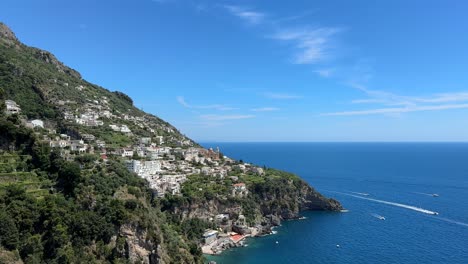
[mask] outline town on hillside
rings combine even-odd
[[[21,115],[21,106],[11,100],[5,100],[6,109],[4,114],[18,116],[23,125],[34,130],[43,143],[58,151],[63,159],[70,161],[79,161],[80,156],[92,155],[100,157],[93,162],[106,165],[111,159],[124,163],[127,169],[147,181],[156,198],[161,198],[168,194],[177,196],[181,194],[181,187],[191,174],[214,179],[228,178],[233,182],[229,195],[238,198],[246,197],[249,192],[245,183],[239,182],[238,173],[248,173],[260,176],[266,174],[263,168],[231,159],[223,155],[219,149],[206,149],[199,146],[191,140],[180,134],[167,124],[154,122],[154,117],[146,114],[135,116],[122,113],[111,108],[106,96],[89,100],[85,105],[79,105],[72,101],[56,101],[63,114],[63,121],[69,129],[65,132],[58,133],[57,124],[51,121],[38,119],[28,120],[25,115]],[[210,216],[209,220],[218,228],[206,231],[203,237],[204,244],[202,248],[204,253],[211,254],[216,254],[227,248],[242,245],[244,238],[270,232],[270,230],[259,226],[249,227],[240,207],[237,212],[227,212]],[[79,166],[84,170],[88,169],[84,163]],[[84,86],[79,86],[75,89],[84,90]]]

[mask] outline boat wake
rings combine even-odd
[[[440,217],[436,217],[438,218],[434,218],[445,222],[446,222],[462,226],[467,227],[468,227],[468,223],[461,222],[454,220],[446,218]]]
[[[363,196],[370,196],[370,194],[368,193],[354,192],[349,192],[351,193]]]
[[[387,201],[370,198],[360,196],[346,193],[338,192],[334,192],[341,194],[357,198],[375,202],[385,204],[394,206],[411,210],[427,214],[432,215],[438,215],[438,212],[433,211],[425,209],[410,205],[403,204]]]
[[[419,194],[428,196],[432,196],[432,194],[419,192],[414,192],[412,193]]]
[[[439,195],[435,193],[431,193],[433,194],[429,193],[415,192],[412,193],[423,195],[435,197],[439,197]]]
[[[373,213],[372,215],[371,213],[372,216],[380,220],[385,220],[387,219],[383,216]]]

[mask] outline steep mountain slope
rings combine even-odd
[[[166,122],[133,106],[133,100],[121,92],[112,92],[83,80],[78,72],[64,65],[49,52],[23,45],[8,27],[0,23],[0,153],[0,262],[57,263],[202,263],[201,246],[206,242],[202,239],[205,229],[233,230],[241,234],[266,234],[283,219],[297,218],[301,210],[320,210],[339,211],[342,207],[337,201],[324,197],[295,175],[236,161],[224,156],[218,151],[203,149]],[[223,219],[216,221],[221,214]]]

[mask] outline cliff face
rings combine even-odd
[[[268,170],[266,174],[260,177],[265,181],[258,183],[247,183],[248,195],[240,197],[220,193],[211,199],[204,199],[199,196],[193,195],[180,198],[175,202],[166,202],[169,204],[164,209],[169,210],[171,214],[176,215],[182,220],[197,218],[212,221],[215,216],[221,214],[228,214],[234,224],[241,214],[246,217],[248,225],[253,226],[261,225],[266,226],[266,233],[271,226],[278,225],[283,220],[299,218],[302,211],[312,210],[329,211],[339,211],[343,209],[340,203],[336,200],[327,198],[316,191],[300,178],[291,174],[274,170]],[[186,193],[189,193],[188,189],[191,184],[190,180],[184,187]],[[219,185],[224,185],[227,180],[218,180]],[[280,173],[283,177],[276,177]]]
[[[179,195],[156,198],[147,181],[128,171],[118,150],[132,146],[137,146],[142,138],[163,138],[165,143],[158,143],[158,147],[175,150],[170,156],[178,156],[175,147],[187,141],[190,147],[199,147],[170,124],[133,106],[133,100],[121,92],[112,92],[83,80],[78,72],[64,65],[52,53],[23,45],[8,27],[0,22],[0,101],[13,100],[21,106],[21,115],[4,116],[0,108],[0,217],[3,230],[9,230],[0,234],[0,261],[14,257],[16,261],[30,263],[121,263],[125,262],[155,264],[178,263],[203,263],[200,247],[202,234],[206,228],[217,228],[214,218],[220,214],[228,214],[231,222],[219,224],[244,233],[243,227],[261,226],[259,233],[269,233],[271,226],[279,224],[281,220],[298,218],[301,211],[308,210],[340,211],[342,207],[337,201],[324,197],[295,175],[271,169],[264,172],[253,166],[250,170],[226,170],[227,175],[189,175]],[[84,134],[109,143],[105,149],[90,141],[87,153],[71,153],[67,148],[51,150],[50,143],[59,139],[80,139]],[[100,125],[83,126],[75,122],[76,118],[96,111],[107,112]],[[27,120],[42,119],[49,127],[31,129],[24,126]],[[114,124],[130,126],[133,133],[125,134],[108,128]],[[173,161],[165,160],[172,171],[168,170],[168,176],[180,173]],[[226,166],[245,168],[243,164],[231,160]],[[198,166],[182,160],[188,166]],[[234,186],[243,187],[237,192]],[[8,233],[8,240],[2,239]]]

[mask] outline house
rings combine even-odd
[[[256,167],[252,167],[251,170],[252,172],[258,175],[264,175],[265,173],[263,168]]]
[[[206,245],[213,243],[217,239],[218,235],[218,231],[214,230],[206,230],[203,235],[203,238]]]
[[[133,157],[134,152],[133,149],[125,148],[124,148],[120,150],[120,155],[123,157]]]
[[[140,171],[141,165],[141,161],[135,160],[128,160],[127,162],[126,160],[126,165],[127,169],[131,172],[137,173]]]
[[[112,129],[112,130],[118,132],[116,131],[120,131],[120,127],[117,125],[112,124],[108,126]]]
[[[64,148],[68,146],[69,146],[69,141],[63,140],[57,140],[55,141],[50,141],[49,144],[51,148]]]
[[[96,142],[95,142],[98,147],[101,148],[105,148],[106,146],[106,142],[101,140],[96,140]]]
[[[6,100],[5,102],[6,106],[6,111],[4,112],[8,115],[15,114],[19,114],[21,112],[21,108],[14,101],[10,100]]]
[[[95,140],[95,136],[91,134],[82,134],[82,138],[86,141],[91,142],[89,141],[93,141]]]
[[[131,131],[126,125],[122,125],[120,128],[120,131],[123,133],[131,133]]]
[[[247,170],[246,166],[243,164],[240,164],[233,166],[234,169],[239,170],[245,173]]]
[[[144,145],[148,145],[151,144],[151,138],[149,137],[143,137],[139,139],[139,143]]]
[[[101,154],[100,157],[104,162],[107,162],[108,158],[109,157],[105,154]]]
[[[224,214],[219,214],[215,216],[216,223],[217,221],[218,223],[221,222],[229,220],[230,215],[226,213]]]
[[[71,144],[76,144],[79,145],[77,144],[83,145],[84,143],[85,142],[81,139],[79,140],[71,140]]]
[[[73,151],[79,151],[77,152],[84,153],[88,149],[88,145],[83,142],[85,141],[81,140],[71,140],[70,143],[70,150]]]
[[[44,128],[44,122],[42,120],[36,119],[29,122],[32,124],[33,128],[40,127],[40,128]]]
[[[161,171],[161,163],[158,161],[143,161],[133,160],[130,160],[126,161],[126,166],[129,171],[136,173],[141,176],[154,175]]]
[[[237,184],[233,184],[232,195],[233,196],[243,197],[247,196],[248,192],[247,188],[246,187],[245,183],[235,183]]]
[[[245,183],[235,183],[237,184],[233,184],[234,189],[238,191],[242,191],[246,190],[246,186]]]

